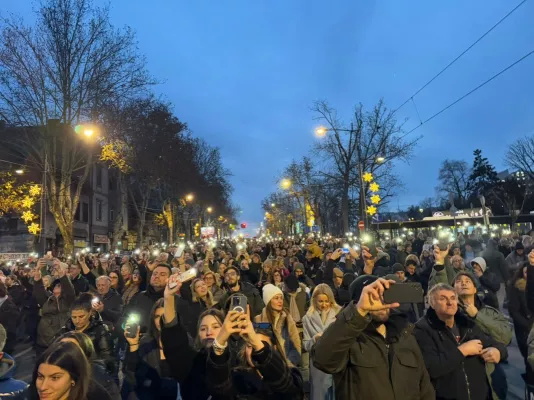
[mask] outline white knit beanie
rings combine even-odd
[[[263,288],[263,300],[266,307],[270,302],[273,297],[279,294],[283,296],[283,293],[281,289],[276,286],[272,284],[266,284]]]

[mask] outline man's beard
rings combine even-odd
[[[238,285],[238,281],[236,279],[236,281],[232,283],[228,282],[227,281],[227,286],[230,288],[234,288]]]
[[[372,321],[373,323],[374,321],[375,325],[379,324],[382,324],[388,321],[390,316],[390,311],[389,309],[384,311],[387,311],[385,312],[372,312],[370,313]]]

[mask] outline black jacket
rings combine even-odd
[[[70,280],[74,288],[76,296],[77,296],[81,293],[87,292],[90,290],[89,281],[82,275],[84,274],[80,274],[75,278]]]
[[[229,307],[227,303],[231,295],[234,294],[241,293],[247,297],[248,305],[250,306],[251,314],[251,319],[260,314],[265,306],[258,290],[248,282],[239,281],[240,290],[236,292],[232,292],[228,291],[223,295],[220,301],[217,306],[223,310],[225,310]]]
[[[123,308],[123,303],[122,298],[114,289],[110,289],[108,293],[101,298],[102,303],[103,301],[104,308],[100,314],[103,321],[111,326],[115,325],[119,320],[122,314]]]
[[[499,284],[507,281],[509,276],[508,267],[504,256],[498,249],[493,240],[489,240],[487,246],[486,250],[483,252],[482,256],[486,262],[487,266],[487,269],[496,275],[496,277],[499,282]]]
[[[264,342],[264,348],[258,352],[252,351],[252,360],[261,377],[251,368],[232,367],[230,353],[228,349],[220,356],[216,355],[212,348],[209,352],[206,369],[206,377],[210,387],[210,391],[216,398],[233,399],[278,399],[297,400],[303,398],[303,383],[301,375],[298,369],[288,367],[279,354]]]
[[[90,326],[82,332],[91,338],[94,346],[97,358],[106,361],[106,364],[114,358],[114,345],[111,333],[108,327],[101,319],[98,315],[93,315],[90,320]],[[58,336],[68,332],[75,331],[75,327],[70,317],[60,332]]]
[[[16,305],[10,297],[7,297],[0,306],[0,324],[5,328],[7,335],[7,339],[3,351],[9,354],[13,354],[16,342],[17,330],[17,325],[20,313],[19,307]]]
[[[458,350],[459,344],[448,328],[437,316],[433,309],[429,308],[424,318],[417,322],[414,333],[424,358],[425,364],[436,392],[436,399],[453,399],[460,400],[477,399],[486,400],[492,391],[486,373],[485,363],[481,357],[475,356],[464,357],[462,353]],[[483,348],[494,347],[500,351],[502,360],[506,359],[507,355],[506,346],[496,341],[482,332],[474,322],[459,311],[454,318],[460,333],[460,344],[477,339],[482,341]]]
[[[141,333],[146,333],[150,324],[150,313],[155,302],[163,297],[164,290],[156,291],[150,284],[147,290],[137,293],[132,299],[126,308],[123,316],[125,320],[132,314],[136,314],[139,316],[140,322]]]
[[[19,309],[23,307],[25,302],[25,290],[23,286],[18,283],[12,285],[12,286],[8,288],[8,294]]]
[[[354,302],[350,302],[336,317],[336,321],[327,328],[312,349],[312,358],[315,367],[328,374],[332,374],[334,379],[336,400],[365,399],[412,399],[435,400],[434,392],[418,345],[412,334],[413,325],[409,324],[402,314],[392,314],[386,324],[386,338],[379,334],[373,325],[369,316],[363,317],[357,312]]]

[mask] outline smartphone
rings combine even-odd
[[[441,252],[442,251],[446,251],[448,247],[449,243],[449,242],[448,238],[440,238],[438,242],[438,246]]]
[[[232,296],[232,298],[230,310],[233,311],[237,311],[245,313],[247,312],[247,306],[248,302],[247,297],[241,294],[237,295]]]
[[[344,254],[348,254],[349,253],[349,249],[348,247],[344,247],[343,246],[342,251]]]
[[[366,246],[367,246],[372,257],[376,257],[377,256],[377,252],[376,245],[374,239],[373,239],[363,244]]]
[[[185,248],[185,246],[184,244],[180,244],[174,255],[175,258],[179,258],[182,255]]]
[[[196,268],[192,268],[180,274],[178,278],[182,283],[186,282],[195,278],[196,278],[197,274],[197,272]]]
[[[98,297],[94,297],[91,301],[92,304],[94,305],[100,302],[100,299]]]
[[[133,314],[128,317],[127,322],[128,327],[125,331],[125,336],[129,338],[134,338],[137,336],[137,332],[139,327],[139,317],[137,314]]]
[[[420,283],[416,282],[411,282],[407,283],[399,283],[391,284],[390,288],[384,291],[384,303],[388,304],[395,303],[423,303],[424,299],[424,294],[423,289]]]

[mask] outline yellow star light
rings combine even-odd
[[[373,177],[371,173],[367,172],[363,174],[363,177],[362,177],[365,182],[371,182],[373,179]]]
[[[13,189],[13,186],[11,182],[7,182],[4,186],[5,186],[5,189],[9,191]]]
[[[31,234],[36,235],[40,232],[41,228],[40,228],[39,224],[35,223],[33,223],[28,226],[28,230]]]
[[[376,194],[372,196],[371,195],[371,199],[370,197],[372,203],[375,204],[379,204],[381,200],[380,196]]]
[[[376,214],[377,210],[378,209],[374,206],[368,206],[366,211],[367,211],[368,214],[372,216],[372,215]]]
[[[35,202],[31,197],[27,196],[23,199],[22,204],[23,208],[31,208],[35,203]]]
[[[378,192],[380,188],[380,186],[375,182],[373,182],[370,186],[371,193],[372,192]]]
[[[21,217],[23,219],[26,224],[33,220],[36,216],[31,211],[27,210],[29,211],[24,211]]]
[[[29,190],[29,194],[34,197],[36,197],[40,195],[41,193],[41,187],[38,185],[32,185]]]

